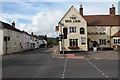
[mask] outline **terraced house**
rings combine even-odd
[[[120,47],[120,15],[116,15],[116,11],[114,5],[109,9],[109,15],[84,15],[83,12],[83,7],[84,6],[80,5],[79,12],[76,10],[74,6],[71,7],[60,21],[59,20],[58,27],[56,29],[58,32],[60,36],[64,35],[63,39],[59,41],[60,49],[60,51],[64,51],[63,50],[66,52],[73,51],[87,51],[91,48],[93,47],[106,48],[111,48]]]
[[[17,52],[19,52],[23,50],[23,46],[21,45],[23,45],[22,41],[23,43],[22,32],[23,31],[18,30],[20,29],[15,28],[15,24],[13,21],[12,25],[5,23],[0,21],[2,34],[1,37],[0,36],[2,42],[0,43],[3,45],[0,45],[1,49],[0,55],[12,53]]]
[[[15,22],[13,22],[11,26],[10,24],[0,21],[0,40],[1,38],[0,43],[0,55],[8,54],[12,53],[19,52],[26,50],[35,49],[39,48],[45,41],[45,40],[40,39],[38,36],[32,33],[33,34],[28,34],[27,32],[19,30],[20,29],[15,28]],[[47,41],[46,44],[47,46]]]

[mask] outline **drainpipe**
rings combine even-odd
[[[6,40],[6,55],[7,53],[7,38]]]
[[[111,46],[111,28],[114,26],[110,26],[110,48]]]

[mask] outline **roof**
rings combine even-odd
[[[18,29],[12,26],[11,25],[4,22],[0,21],[0,23],[2,23],[3,28],[9,29],[14,31],[21,32],[23,32]]]
[[[85,16],[86,15],[83,16],[87,22],[88,26],[120,26],[120,15],[110,16],[112,15],[87,15]]]
[[[120,29],[118,32],[112,35],[112,37],[120,37]]]

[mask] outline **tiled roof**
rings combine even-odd
[[[89,16],[85,15],[87,16],[83,16],[87,22],[88,26],[120,26],[120,15],[110,16],[112,15],[87,15]]]
[[[120,31],[118,31],[118,32],[112,35],[112,37],[120,37]]]
[[[11,25],[4,22],[0,21],[0,23],[2,23],[3,28],[9,29],[14,31],[21,32],[23,32],[18,29],[12,26]]]

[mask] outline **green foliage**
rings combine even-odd
[[[49,46],[50,45],[58,45],[57,39],[55,38],[48,38],[47,42]]]

